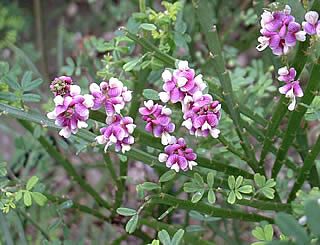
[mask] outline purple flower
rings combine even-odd
[[[194,70],[189,68],[187,61],[180,61],[178,64],[178,69],[174,70],[172,75],[170,71],[166,70],[163,72],[162,77],[164,81],[163,90],[166,92],[160,92],[159,95],[161,101],[165,103],[169,101],[175,103],[183,101],[184,97],[188,95],[192,95],[198,91],[202,91],[206,88],[206,84],[203,82],[201,74],[195,77],[195,73]]]
[[[286,66],[281,68],[278,71],[278,76],[279,74],[278,80],[281,81],[288,83],[294,80],[296,75],[296,70],[294,68],[290,68],[288,71],[288,68]]]
[[[66,95],[70,95],[70,85],[72,85],[72,79],[71,77],[63,76],[58,77],[60,78],[56,78],[51,82],[50,89],[54,94],[55,97],[59,95],[63,96]]]
[[[100,131],[102,135],[96,137],[97,142],[100,144],[106,144],[104,150],[106,152],[109,146],[114,144],[115,145],[115,149],[118,153],[121,149],[122,154],[123,153],[130,150],[131,146],[134,142],[134,137],[130,135],[132,134],[136,126],[133,122],[133,119],[130,117],[122,117],[118,115],[113,115],[111,124],[106,127],[101,128]]]
[[[183,171],[187,171],[188,169],[192,170],[193,166],[199,165],[194,161],[197,157],[197,156],[193,151],[191,148],[187,148],[187,146],[185,143],[183,138],[179,138],[178,141],[171,144],[165,147],[165,153],[160,153],[158,157],[159,161],[162,162],[166,162],[166,166],[169,168],[174,169],[177,173],[181,168]]]
[[[317,12],[313,11],[310,11],[305,14],[305,20],[307,21],[302,22],[302,25],[305,32],[310,35],[313,35],[317,33],[318,36],[320,36],[320,24],[319,26],[320,21],[318,21],[319,15]]]
[[[200,93],[196,93],[193,97],[193,101],[187,106],[188,110],[185,111],[184,116],[185,121],[181,124],[189,130],[190,134],[198,136],[208,136],[210,133],[213,138],[218,138],[220,131],[216,127],[219,123],[220,118],[221,116],[220,112],[221,106],[218,101],[213,101],[212,97],[207,94],[203,95]]]
[[[55,119],[55,125],[63,127],[59,133],[62,137],[69,138],[71,133],[76,134],[79,128],[85,128],[89,125],[85,122],[89,119],[89,110],[93,105],[93,97],[88,94],[84,95],[80,95],[81,90],[79,86],[75,85],[70,85],[70,97],[69,95],[62,97],[61,95],[57,95],[54,100],[56,107],[54,111],[48,113],[47,116],[50,119]]]
[[[290,83],[289,83],[279,88],[279,92],[282,94],[286,94],[284,95],[288,98],[290,98],[290,103],[288,107],[289,110],[292,111],[295,109],[296,101],[296,97],[301,97],[304,95],[302,90],[299,84],[299,81],[295,81]]]
[[[170,133],[174,132],[175,128],[175,124],[171,122],[171,118],[169,116],[172,112],[170,109],[165,106],[154,104],[152,100],[148,100],[150,101],[144,101],[144,103],[145,107],[143,107],[139,108],[139,111],[142,116],[142,119],[147,122],[147,124],[145,128],[148,132],[153,132],[154,136],[159,137],[161,137],[161,141],[163,145],[167,145],[173,142],[174,137],[169,134]]]
[[[261,25],[262,29],[259,32],[263,35],[258,38],[259,45],[257,46],[257,50],[260,51],[264,50],[265,48],[269,46],[274,54],[277,55],[287,54],[292,48],[292,47],[296,45],[296,41],[305,41],[306,37],[305,38],[306,33],[304,31],[300,31],[300,24],[296,23],[294,17],[290,15],[291,9],[287,4],[286,7],[283,11],[278,11],[272,12],[266,11],[262,14],[261,19]]]
[[[95,83],[90,84],[90,91],[94,99],[94,105],[91,110],[98,110],[103,104],[105,107],[105,109],[108,116],[111,117],[116,113],[119,114],[124,107],[126,102],[131,101],[132,96],[131,93],[133,92],[128,90],[127,87],[123,86],[123,83],[116,78],[111,78],[108,83],[104,82],[100,83],[100,87]]]

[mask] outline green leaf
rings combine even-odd
[[[140,61],[140,58],[138,57],[136,57],[127,63],[123,65],[123,70],[127,72],[131,71],[132,70],[137,66]]]
[[[261,190],[264,195],[268,198],[270,199],[274,199],[274,195],[275,191],[274,189],[268,188],[264,187],[266,188],[264,188]]]
[[[214,192],[211,188],[208,192],[208,201],[210,204],[214,204],[216,201],[216,197]]]
[[[31,195],[29,191],[26,191],[24,194],[24,202],[25,206],[31,206],[32,204],[32,200]]]
[[[7,169],[3,167],[4,168],[0,168],[0,177],[4,177],[7,176]]]
[[[169,245],[171,244],[171,240],[169,235],[167,231],[166,230],[162,230],[158,233],[158,237],[162,244],[165,245]]]
[[[143,91],[143,95],[146,99],[151,100],[159,100],[160,98],[158,94],[159,92],[155,90],[151,89],[144,89]]]
[[[252,235],[259,240],[264,241],[265,241],[266,238],[265,237],[264,230],[260,227],[259,226],[255,228],[256,229],[252,231]]]
[[[40,77],[39,79],[37,79],[28,84],[27,85],[27,86],[23,88],[25,92],[26,91],[30,91],[38,87],[43,81]]]
[[[31,192],[32,197],[37,204],[41,206],[43,206],[47,201],[47,197],[41,193],[39,192]]]
[[[16,77],[12,77],[14,76],[11,74],[8,75],[3,78],[3,81],[8,85],[9,85],[10,88],[17,91],[21,90],[21,87],[19,83],[18,82]]]
[[[30,71],[26,71],[28,72],[25,72],[21,81],[22,88],[25,89],[31,81],[32,79],[32,72]]]
[[[196,192],[192,197],[191,201],[192,203],[196,203],[200,201],[203,196],[204,192],[204,190],[203,190]]]
[[[22,96],[22,100],[28,102],[40,102],[41,98],[39,95],[30,93],[28,94],[23,94]]]
[[[148,31],[152,31],[157,29],[157,27],[153,24],[144,23],[140,25],[141,28]]]
[[[242,186],[236,190],[240,191],[239,192],[247,194],[252,192],[252,190],[253,190],[251,185],[246,185]]]
[[[125,228],[127,233],[131,234],[135,231],[138,223],[138,216],[137,214],[133,216],[132,216],[128,222],[127,223]]]
[[[0,100],[11,101],[16,101],[18,99],[17,95],[11,92],[3,91],[1,91],[0,94]]]
[[[273,178],[272,179],[268,179],[264,186],[265,187],[270,187],[270,188],[275,186],[276,184],[276,183]]]
[[[35,185],[39,180],[40,179],[36,176],[32,176],[28,181],[26,187],[26,188],[29,192]]]
[[[160,177],[159,182],[166,182],[171,180],[176,176],[176,172],[174,170],[170,170],[166,172]]]
[[[188,193],[196,192],[199,191],[203,190],[203,187],[199,187],[196,183],[192,182],[188,182],[184,184],[184,191]]]
[[[205,228],[199,225],[190,225],[186,227],[186,231],[187,233],[191,232],[195,232],[204,231],[205,229]]]
[[[298,244],[308,244],[310,240],[306,232],[302,226],[300,226],[294,217],[288,214],[284,213],[278,213],[275,218],[275,222],[279,227],[282,233],[287,236],[295,237],[296,240]]]
[[[235,189],[238,189],[241,185],[243,181],[243,176],[238,176],[235,183]]]
[[[256,184],[259,188],[262,188],[265,184],[265,176],[262,176],[258,173],[254,175],[254,180]]]
[[[231,190],[235,189],[235,177],[233,176],[229,176],[228,179],[228,185]]]
[[[150,191],[155,189],[159,189],[161,188],[158,184],[151,182],[146,182],[141,185],[144,190]]]
[[[231,204],[234,204],[236,199],[235,192],[233,191],[231,191],[228,196],[227,202]]]
[[[195,182],[198,186],[203,188],[204,186],[204,181],[201,175],[197,173],[194,173],[194,180]]]
[[[141,184],[140,184],[136,186],[136,191],[139,198],[142,199],[144,198],[144,191]]]
[[[133,209],[127,208],[119,208],[115,211],[119,214],[125,216],[132,216],[137,214],[137,211]]]
[[[172,239],[171,244],[172,245],[179,245],[182,239],[184,234],[184,230],[183,229],[179,229],[175,234]]]
[[[15,196],[15,200],[18,201],[22,198],[22,194],[23,194],[21,190],[17,192]]]
[[[61,210],[68,209],[72,207],[73,205],[73,201],[72,200],[68,200],[64,202],[59,205],[58,209]]]
[[[272,241],[274,230],[273,232],[273,228],[271,224],[267,224],[269,225],[265,225],[264,229],[264,233],[266,241]]]
[[[214,176],[212,172],[210,172],[209,174],[208,172],[207,179],[207,183],[210,189],[211,187],[212,189],[214,182]]]
[[[320,237],[320,223],[319,225],[320,219],[320,205],[319,205],[317,200],[310,200],[309,202],[308,200],[305,206],[305,213],[307,217],[307,222],[312,232],[315,236]]]
[[[234,191],[234,192],[236,196],[237,199],[241,200],[242,198],[242,197],[241,193],[237,190]]]
[[[177,207],[171,206],[173,207],[171,207],[162,214],[158,219],[159,220],[163,219],[165,217]]]

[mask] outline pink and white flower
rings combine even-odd
[[[183,138],[179,138],[178,141],[165,147],[165,153],[160,153],[157,159],[161,162],[166,162],[166,166],[171,169],[175,170],[177,173],[181,169],[186,172],[189,168],[191,171],[193,167],[199,165],[193,160],[196,160],[197,156],[190,147],[188,149]]]
[[[198,91],[203,91],[206,87],[206,85],[202,79],[202,75],[201,74],[195,77],[195,71],[189,68],[187,61],[179,61],[178,65],[178,69],[174,70],[173,73],[167,70],[164,71],[162,75],[164,82],[163,88],[164,92],[159,92],[159,96],[162,102],[167,103],[169,100],[172,103],[182,102],[186,95],[191,95]]]
[[[288,71],[288,68],[286,66],[281,68],[278,71],[278,76],[279,74],[278,80],[281,81],[288,83],[294,80],[296,75],[296,70],[294,68],[290,68]]]
[[[290,15],[291,9],[287,4],[286,7],[283,11],[276,11],[272,12],[266,11],[262,14],[261,19],[261,25],[262,29],[259,32],[263,35],[258,38],[259,45],[256,47],[258,51],[262,51],[269,46],[272,50],[275,55],[281,55],[286,54],[296,45],[296,41],[305,41],[306,37],[305,38],[306,33],[304,31],[300,31],[300,24],[296,23],[294,17]]]
[[[318,21],[319,17],[319,15],[317,12],[313,11],[308,11],[305,15],[305,20],[307,21],[302,22],[302,25],[304,30],[307,34],[312,35],[317,34],[319,37],[320,35],[320,24],[319,26],[320,21]]]
[[[105,82],[100,83],[100,86],[93,82],[90,86],[90,91],[94,99],[94,105],[91,110],[97,110],[103,105],[104,105],[106,112],[109,117],[112,117],[115,113],[119,114],[124,107],[127,102],[131,101],[132,95],[131,96],[132,91],[128,90],[126,86],[124,86],[122,82],[116,78],[110,78],[109,83]]]
[[[55,119],[55,124],[58,126],[64,127],[60,130],[59,134],[65,138],[69,138],[71,134],[76,134],[80,128],[85,128],[89,125],[85,122],[89,119],[89,110],[94,104],[92,96],[88,94],[80,95],[81,89],[78,85],[69,85],[69,95],[62,96],[58,94],[54,99],[55,105],[55,109],[47,114],[48,119]]]
[[[172,112],[168,107],[157,104],[153,104],[155,103],[151,100],[148,101],[144,101],[144,103],[145,107],[138,108],[141,115],[142,113],[142,119],[147,122],[147,124],[145,128],[148,132],[152,132],[153,133],[155,137],[161,137],[161,141],[163,145],[167,145],[173,142],[173,138],[175,138],[169,134],[175,131],[175,127],[174,123],[171,122],[171,118],[168,116],[170,116]]]
[[[137,126],[133,123],[133,119],[130,117],[122,117],[118,115],[114,115],[113,117],[112,115],[112,120],[111,124],[106,127],[104,127],[100,129],[101,135],[96,137],[98,144],[106,144],[104,149],[105,153],[110,145],[115,145],[115,149],[118,153],[121,149],[122,154],[123,153],[130,150],[131,146],[134,142],[134,137],[132,136],[131,135],[136,127]]]
[[[65,96],[70,95],[70,85],[72,85],[72,78],[70,77],[65,76],[61,76],[57,78],[56,78],[51,82],[50,89],[54,94],[54,96],[57,96],[60,95],[62,96],[67,95]]]
[[[279,91],[281,94],[285,94],[286,97],[290,99],[290,103],[288,107],[288,110],[292,111],[295,109],[296,103],[296,97],[303,97],[303,91],[300,86],[299,83],[299,81],[296,81],[289,83],[279,88]]]
[[[181,124],[188,129],[191,135],[202,136],[208,136],[210,133],[213,138],[218,138],[220,131],[216,127],[218,126],[221,115],[220,111],[221,105],[218,101],[214,101],[209,94],[202,95],[201,92],[194,95],[190,104],[186,106],[187,110],[185,111],[184,116],[185,121]]]

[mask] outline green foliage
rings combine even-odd
[[[228,200],[227,198],[228,203],[233,204],[235,203],[237,199],[239,200],[243,199],[242,194],[248,194],[252,192],[253,190],[252,186],[251,185],[243,184],[243,178],[242,176],[238,176],[236,180],[234,176],[229,176],[228,179],[228,185],[230,189],[230,191],[228,195]]]
[[[184,230],[180,229],[174,234],[174,235],[171,240],[170,236],[166,230],[162,230],[158,233],[158,237],[161,243],[161,244],[166,245],[179,245],[182,239],[184,234]]]
[[[262,245],[267,244],[268,241],[272,241],[274,230],[273,232],[273,228],[271,224],[267,224],[269,225],[265,225],[264,228],[258,226],[252,231],[252,235],[257,239],[261,241],[253,243],[251,244],[253,245]]]
[[[216,200],[216,196],[213,188],[214,180],[214,176],[212,172],[209,172],[207,176],[207,186],[209,187],[205,187],[205,184],[203,179],[202,176],[197,173],[194,173],[194,177],[191,181],[184,184],[184,191],[188,193],[194,193],[191,199],[192,203],[196,203],[200,201],[205,193],[206,192],[208,192],[208,201],[210,204],[214,204]]]
[[[258,173],[254,175],[254,179],[255,183],[259,189],[254,193],[256,194],[262,192],[264,195],[265,196],[270,199],[274,199],[274,196],[275,190],[272,188],[275,187],[276,183],[273,179],[268,179],[266,182],[266,177],[264,176],[262,176]]]

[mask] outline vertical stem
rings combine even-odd
[[[139,9],[141,13],[145,13],[146,11],[146,7],[145,0],[139,0]]]
[[[43,39],[43,31],[42,22],[43,22],[41,10],[41,0],[33,0],[34,6],[34,11],[36,26],[36,38],[37,48],[41,55],[40,58],[40,62],[41,72],[44,78],[48,81],[49,81],[49,77],[47,67],[47,54],[44,46]]]

